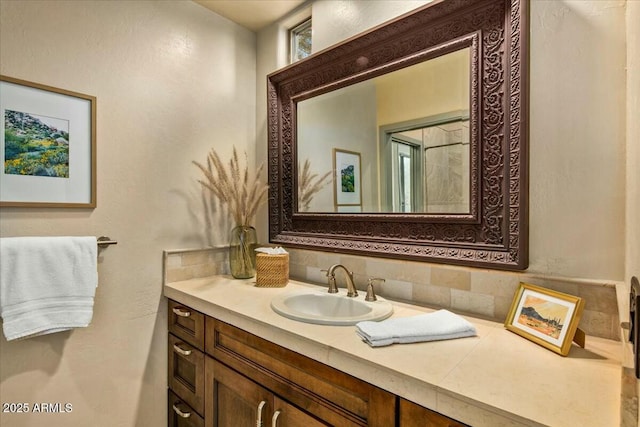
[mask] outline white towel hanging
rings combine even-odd
[[[95,291],[98,282],[97,271],[97,243],[94,235],[85,237],[18,237],[0,238],[0,316],[3,320],[3,331],[8,340],[52,333],[89,325],[92,319]]]

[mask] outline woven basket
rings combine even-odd
[[[274,254],[256,253],[256,286],[261,287],[283,287],[287,285],[289,278],[289,254]]]

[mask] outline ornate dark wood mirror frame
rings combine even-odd
[[[452,264],[515,270],[525,269],[528,265],[528,6],[527,0],[443,0],[430,3],[424,7],[318,53],[268,76],[268,152],[270,241],[290,247]],[[297,211],[296,104],[301,100],[378,76],[467,46],[471,46],[471,163],[471,214],[451,215],[380,213],[302,213]]]

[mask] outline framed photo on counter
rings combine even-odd
[[[577,328],[584,308],[584,299],[530,284],[520,283],[504,326],[509,330],[555,352],[564,356],[568,354],[574,339],[584,348],[584,333]]]

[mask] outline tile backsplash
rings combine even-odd
[[[228,246],[221,247],[202,249],[172,250],[164,251],[163,273],[164,283],[168,283],[216,275],[229,274],[228,259]]]
[[[445,308],[501,322],[505,320],[520,281],[585,298],[585,309],[579,326],[589,335],[620,340],[620,324],[615,282],[598,281],[537,275],[525,272],[509,272],[395,260],[295,249],[290,249],[290,278],[326,286],[327,281],[325,273],[321,271],[336,263],[341,263],[354,273],[354,279],[358,289],[365,290],[368,277],[384,278],[385,282],[377,286],[376,293],[384,297],[436,308]],[[204,249],[164,251],[164,279],[166,283],[219,274],[229,274],[226,247]],[[344,279],[337,273],[338,287],[344,286]]]

